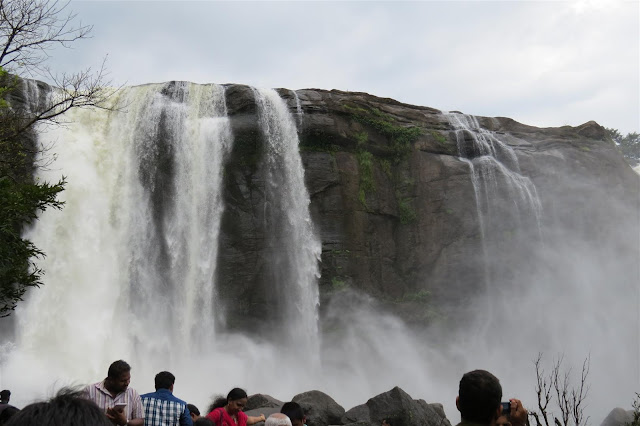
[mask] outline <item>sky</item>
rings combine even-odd
[[[639,0],[511,1],[330,2],[220,1],[72,1],[69,6],[83,24],[93,25],[92,38],[76,42],[71,49],[53,49],[49,64],[56,72],[72,72],[89,67],[97,68],[105,57],[113,85],[129,85],[180,80],[202,83],[239,83],[258,87],[299,89],[315,88],[365,92],[382,97],[389,97],[405,103],[486,116],[504,116],[538,127],[575,126],[591,120],[623,132],[640,132],[640,4]]]

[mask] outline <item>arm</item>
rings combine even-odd
[[[264,414],[262,414],[258,417],[250,416],[247,417],[247,425],[252,425],[259,422],[264,422],[266,419]]]
[[[142,404],[140,395],[134,390],[131,400],[133,401],[131,415],[130,414],[131,419],[127,423],[127,425],[132,426],[144,426],[144,412]]]
[[[185,404],[185,407],[182,413],[181,412],[180,420],[179,422],[180,426],[193,426],[193,422],[191,418],[189,409],[188,409]]]

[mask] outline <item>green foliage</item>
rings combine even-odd
[[[632,404],[633,412],[633,418],[631,422],[627,422],[625,426],[640,426],[640,393],[636,392],[636,396],[635,399]]]
[[[606,133],[609,139],[615,144],[617,148],[622,154],[629,164],[634,165],[640,163],[640,134],[636,132],[630,132],[625,137],[617,129],[607,128]]]
[[[7,176],[1,176],[0,181],[0,317],[9,315],[28,288],[41,285],[41,276],[43,271],[35,264],[35,259],[44,257],[44,253],[30,241],[21,237],[22,226],[30,224],[37,218],[37,211],[43,212],[49,207],[61,209],[64,203],[57,200],[57,196],[64,188],[65,182],[64,178],[54,185],[46,183],[20,183]]]
[[[429,303],[431,296],[430,292],[426,290],[421,290],[414,293],[410,293],[406,294],[402,297],[401,302],[411,302],[416,303],[425,304]]]
[[[396,201],[398,201],[398,206],[400,221],[403,225],[415,222],[417,219],[417,213],[413,208],[411,204],[411,198],[400,198]]]
[[[359,169],[359,200],[367,209],[366,200],[366,194],[369,193],[375,192],[375,186],[373,172],[373,155],[369,151],[359,150],[357,154]]]
[[[404,158],[411,150],[412,145],[422,134],[422,130],[417,127],[404,127],[397,124],[394,118],[382,112],[376,108],[366,109],[358,106],[344,105],[344,107],[351,115],[353,119],[367,126],[372,128],[389,139],[394,153],[394,157],[397,162]]]
[[[338,291],[342,291],[347,289],[348,288],[348,284],[343,280],[337,277],[333,277],[331,281],[332,286],[332,290],[337,292]]]

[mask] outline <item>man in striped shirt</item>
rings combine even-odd
[[[175,376],[171,373],[167,371],[159,372],[155,377],[155,392],[142,395],[142,404],[144,408],[145,418],[145,426],[192,426],[192,421],[188,407],[186,402],[179,399],[172,394],[175,381]]]
[[[115,424],[121,426],[144,426],[143,410],[140,396],[135,390],[129,386],[131,376],[130,372],[131,368],[125,361],[120,360],[112,363],[109,368],[107,378],[100,382],[92,384],[86,387],[84,391],[87,398],[93,401],[105,412],[107,417]]]

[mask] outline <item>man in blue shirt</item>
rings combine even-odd
[[[156,392],[145,394],[141,396],[143,408],[145,413],[145,426],[191,426],[193,425],[189,410],[186,402],[177,398],[172,394],[175,381],[175,377],[171,372],[164,371],[159,373],[155,376],[155,386]]]

